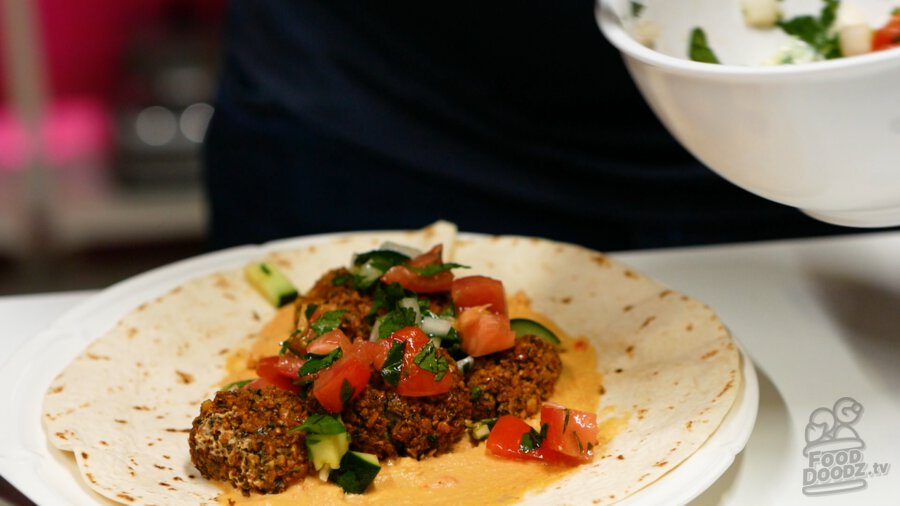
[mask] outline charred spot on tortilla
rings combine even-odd
[[[189,373],[177,370],[175,372],[177,375],[180,382],[184,384],[191,384],[194,380],[194,376]]]

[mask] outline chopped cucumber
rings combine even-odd
[[[306,433],[306,445],[316,470],[322,472],[326,478],[329,470],[339,468],[342,457],[348,452],[350,439],[345,427],[339,416],[335,416],[324,414],[313,414],[301,425],[294,427],[291,431],[302,431]]]
[[[280,307],[293,301],[298,295],[298,291],[282,272],[273,265],[267,262],[249,263],[244,269],[245,276],[249,283],[258,291],[275,307]]]
[[[328,465],[328,469],[336,469],[340,467],[342,458],[348,452],[350,439],[348,432],[343,432],[336,434],[308,434],[306,440],[306,444],[316,470],[320,471]]]
[[[543,325],[533,320],[522,318],[515,318],[510,321],[510,328],[516,333],[517,337],[522,337],[526,335],[534,335],[543,339],[553,344],[560,344],[560,341],[554,333]]]
[[[334,482],[342,488],[345,493],[356,494],[362,494],[373,481],[376,476],[380,471],[381,467],[376,456],[372,454],[352,451],[350,451],[345,454],[340,463],[340,468],[331,471],[329,475],[329,481]]]

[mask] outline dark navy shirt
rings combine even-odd
[[[447,2],[311,0],[233,0],[230,9],[221,85],[206,145],[207,179],[212,215],[211,236],[216,247],[296,235],[343,230],[420,227],[438,218],[454,220],[463,230],[538,235],[610,250],[744,240],[827,233],[840,229],[819,224],[792,209],[760,199],[721,180],[682,149],[653,116],[630,79],[617,52],[606,42],[596,25],[592,0]]]

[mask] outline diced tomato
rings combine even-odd
[[[250,390],[262,389],[272,387],[283,389],[280,385],[265,378],[261,377],[254,380],[243,387],[243,389],[252,389]],[[286,389],[289,390],[294,391],[296,390]]]
[[[504,288],[501,281],[484,276],[468,276],[453,280],[451,291],[451,296],[458,313],[467,308],[478,306],[486,306],[493,313],[507,316],[507,306]]]
[[[461,337],[461,347],[464,352],[474,357],[477,357],[514,347],[516,335],[510,328],[510,319],[504,315],[492,313],[482,306],[478,306],[465,309],[459,314],[456,322],[458,331]]]
[[[545,403],[541,410],[541,423],[548,426],[544,446],[548,448],[582,461],[590,461],[593,457],[593,449],[597,442],[598,428],[596,414],[572,409],[553,403]]]
[[[340,359],[329,367],[319,372],[313,384],[312,393],[322,406],[331,413],[337,413],[342,411],[346,403],[357,396],[367,386],[371,373],[371,365],[353,353]]]
[[[382,366],[386,355],[395,342],[402,341],[406,343],[399,383],[397,385],[397,391],[399,395],[412,397],[436,395],[449,391],[453,384],[453,376],[450,371],[449,366],[439,381],[435,380],[437,374],[423,369],[414,362],[416,357],[428,344],[430,339],[418,326],[410,326],[395,331],[389,337],[382,341],[384,348],[384,356],[379,359]]]
[[[873,33],[872,42],[872,50],[874,51],[887,49],[896,47],[900,47],[900,13],[893,15],[884,26]]]
[[[339,328],[325,333],[312,341],[307,346],[306,351],[313,354],[324,355],[329,353],[340,346],[344,355],[350,354],[352,348],[350,340],[346,336]]]
[[[304,362],[301,358],[294,355],[286,353],[286,354],[267,357],[260,359],[256,368],[256,372],[259,377],[267,380],[271,385],[282,389],[296,392],[301,388],[293,383],[295,380],[299,380],[298,371]]]
[[[386,284],[397,283],[404,288],[417,293],[433,293],[450,291],[454,275],[449,269],[431,276],[424,276],[417,273],[412,268],[419,268],[442,263],[442,245],[439,244],[426,253],[412,259],[405,264],[391,267],[380,279]]]
[[[495,456],[518,460],[537,460],[550,464],[577,465],[578,461],[568,456],[549,449],[543,444],[532,450],[526,451],[522,446],[523,436],[532,431],[532,427],[523,420],[512,415],[503,415],[497,421],[491,430],[486,442],[486,450]]]
[[[352,345],[352,351],[345,354],[352,354],[358,357],[363,361],[367,363],[372,364],[375,369],[381,369],[388,350],[387,343],[384,341],[375,342],[367,341],[360,341]]]

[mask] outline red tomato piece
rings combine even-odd
[[[367,386],[371,373],[371,365],[356,355],[352,354],[340,359],[329,367],[319,372],[317,377],[313,384],[312,393],[322,406],[331,413],[340,413],[344,408],[345,404],[357,396]]]
[[[900,47],[900,14],[895,14],[884,26],[873,33],[872,42],[872,50],[874,51],[887,49],[896,47]]]
[[[420,268],[441,263],[442,245],[439,244],[426,253],[412,259],[405,264],[392,267],[381,277],[381,281],[387,284],[398,283],[404,288],[417,293],[433,293],[450,291],[454,276],[449,269],[431,276],[424,276],[415,272],[412,268]]]
[[[598,428],[596,414],[572,409],[553,403],[545,403],[541,410],[541,423],[548,426],[544,446],[548,449],[553,450],[571,457],[583,462],[593,460],[593,448],[597,445]]]
[[[497,421],[493,427],[486,441],[486,450],[495,456],[518,460],[537,460],[550,464],[575,465],[579,462],[572,458],[549,449],[544,444],[530,451],[522,449],[522,440],[524,435],[532,431],[532,427],[523,420],[512,415],[503,415]]]
[[[478,306],[486,306],[491,312],[507,316],[506,296],[502,282],[489,277],[476,275],[464,277],[453,280],[451,291],[451,296],[458,314],[467,308]]]
[[[385,341],[374,342],[368,341],[360,341],[352,345],[352,351],[345,354],[351,354],[360,358],[363,362],[371,364],[377,369],[381,368],[386,357],[387,350]]]
[[[260,377],[254,380],[243,387],[243,389],[250,389],[252,390],[268,388],[272,387],[277,388],[286,389],[273,382],[268,379]]]
[[[457,318],[457,329],[461,337],[461,346],[462,350],[473,357],[477,357],[514,347],[516,335],[510,328],[510,319],[504,315],[493,313],[481,306],[464,309]]]
[[[325,333],[312,341],[307,346],[306,351],[313,354],[324,355],[329,353],[340,346],[344,355],[349,354],[352,350],[351,342],[339,328]]]
[[[293,383],[294,380],[299,380],[298,371],[304,362],[301,358],[288,354],[272,356],[260,359],[257,365],[256,370],[257,375],[262,379],[267,380],[270,385],[286,390],[296,392],[300,390],[299,386]]]
[[[453,376],[447,363],[448,368],[444,373],[440,380],[436,380],[437,374],[422,368],[415,363],[416,356],[428,345],[430,339],[418,326],[410,326],[393,332],[388,338],[382,341],[384,348],[384,356],[380,358],[382,366],[387,353],[395,342],[402,341],[406,343],[399,382],[396,388],[398,395],[414,397],[435,395],[448,392],[453,384]],[[447,359],[442,354],[436,356]]]

